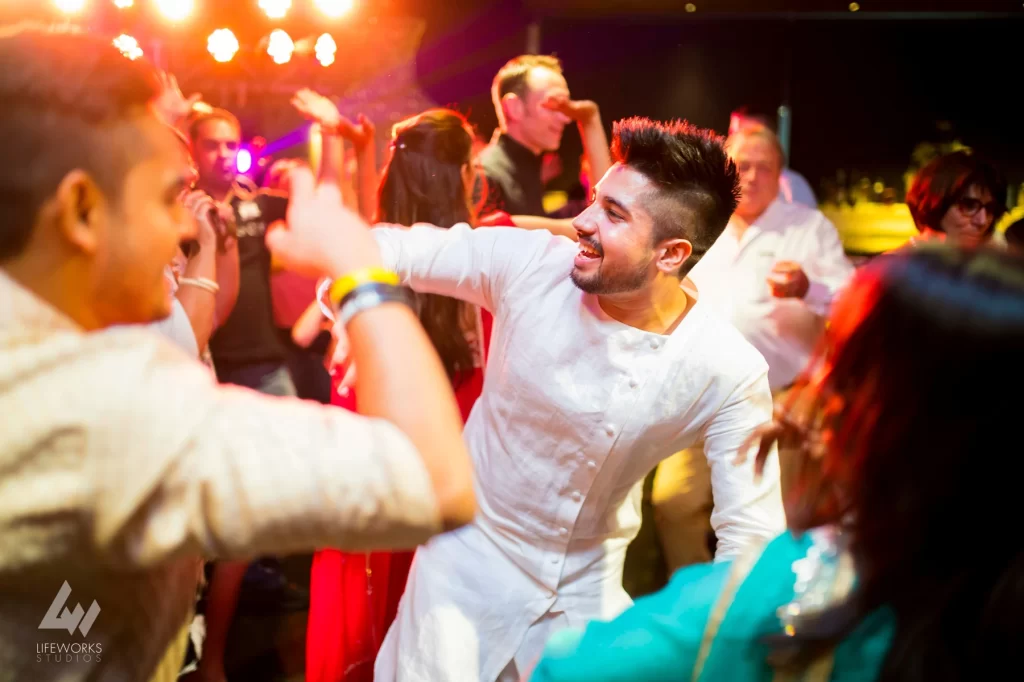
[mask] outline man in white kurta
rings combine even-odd
[[[715,495],[713,523],[720,537],[719,556],[732,555],[753,539],[775,536],[784,526],[776,467],[757,482],[750,466],[732,463],[738,448],[756,426],[769,419],[772,409],[765,362],[730,324],[716,316],[685,279],[683,285],[693,303],[670,334],[651,333],[614,320],[602,308],[602,296],[583,292],[570,277],[581,257],[581,246],[567,238],[512,228],[470,229],[463,224],[446,231],[422,226],[409,229],[379,228],[375,231],[386,267],[394,269],[413,290],[457,297],[493,311],[495,323],[483,391],[466,424],[465,437],[474,460],[479,509],[475,523],[419,548],[398,614],[377,659],[375,680],[472,681],[511,680],[531,669],[552,630],[615,616],[632,603],[622,587],[623,555],[639,528],[641,480],[662,458],[704,439]],[[598,247],[603,259],[613,259],[610,227]],[[623,171],[621,162],[611,169],[603,184]],[[581,233],[581,241],[597,245],[598,236]],[[582,231],[589,219],[586,211],[575,223]]]

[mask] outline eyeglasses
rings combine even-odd
[[[978,199],[973,197],[965,197],[960,198],[956,203],[957,206],[962,213],[969,217],[973,217],[984,207],[988,216],[996,216],[1001,209],[1000,203],[993,201],[985,203]]]

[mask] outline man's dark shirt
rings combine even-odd
[[[264,363],[285,362],[286,350],[274,322],[270,284],[271,256],[265,244],[265,230],[273,222],[284,218],[284,209],[288,202],[283,195],[261,190],[254,195],[240,191],[230,199],[234,211],[237,228],[240,265],[240,278],[237,302],[226,321],[220,326],[210,340],[210,349],[215,365],[227,368]]]
[[[485,148],[479,156],[487,183],[487,195],[482,214],[486,214],[496,211],[504,211],[511,215],[521,215],[544,216],[543,199],[544,190],[541,178],[542,157],[535,154],[507,135],[501,134],[497,141]]]

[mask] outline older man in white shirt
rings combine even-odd
[[[776,396],[790,386],[803,368],[822,333],[832,299],[853,273],[835,228],[821,212],[798,203],[788,203],[778,197],[784,157],[777,138],[768,128],[756,125],[738,129],[729,139],[726,146],[740,173],[741,198],[727,228],[690,273],[708,304],[732,323],[767,360],[770,387]],[[702,536],[710,503],[710,491],[699,453],[681,453],[664,464],[656,474],[652,496],[662,542],[670,570],[703,558]],[[783,470],[783,489],[787,477]]]
[[[740,172],[741,196],[736,210],[725,231],[690,274],[706,298],[728,317],[768,362],[770,387],[776,392],[788,387],[803,368],[819,338],[833,297],[852,275],[853,267],[846,257],[836,229],[821,212],[798,203],[785,203],[777,198],[783,156],[776,136],[764,127],[743,128],[728,139],[727,147]]]
[[[542,231],[422,227],[376,230],[384,261],[414,290],[458,297],[493,311],[495,323],[484,389],[466,425],[465,436],[475,462],[479,512],[474,524],[418,550],[400,610],[377,659],[376,680],[515,681],[533,665],[552,630],[616,616],[631,603],[622,586],[623,557],[640,524],[641,479],[664,457],[699,440],[706,441],[716,505],[713,522],[722,539],[721,555],[733,555],[750,542],[776,535],[784,526],[776,468],[757,482],[750,467],[733,463],[738,448],[754,427],[770,418],[771,402],[764,361],[729,323],[716,317],[684,274],[722,231],[735,204],[736,173],[717,136],[683,123],[663,124],[633,118],[615,125],[613,151],[617,161],[597,187],[596,201],[574,221],[580,243]]]

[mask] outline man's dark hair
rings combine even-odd
[[[680,270],[679,276],[684,277],[721,235],[737,205],[739,194],[739,179],[736,167],[725,151],[723,138],[708,129],[702,129],[680,120],[663,123],[640,117],[633,117],[616,122],[613,127],[612,153],[614,161],[634,169],[649,179],[657,188],[649,209],[654,220],[653,244],[668,239],[687,239],[692,245],[693,253]]]
[[[942,232],[941,222],[950,207],[960,200],[972,186],[987,190],[998,206],[991,230],[1006,211],[1007,185],[1001,173],[985,159],[965,151],[958,151],[936,158],[917,173],[907,194],[906,202],[916,226],[920,232],[926,228]]]
[[[232,125],[241,137],[241,125],[238,118],[228,110],[219,108],[211,108],[211,109],[195,113],[188,119],[187,126],[190,141],[194,142],[200,126],[208,121],[215,120],[219,120],[224,121]]]
[[[35,25],[22,25],[0,31],[0,146],[7,162],[0,164],[0,263],[19,255],[27,245],[41,207],[68,173],[78,168],[88,173],[108,196],[117,200],[126,175],[142,150],[138,145],[115,144],[112,134],[117,125],[139,114],[160,89],[156,74],[148,62],[127,60],[109,41],[66,29],[52,29]]]
[[[502,98],[509,93],[515,93],[520,99],[524,97],[528,89],[527,80],[530,71],[535,68],[545,68],[562,75],[562,66],[560,61],[557,57],[546,55],[521,55],[510,60],[499,70],[492,82],[492,99],[496,110],[500,111]]]

